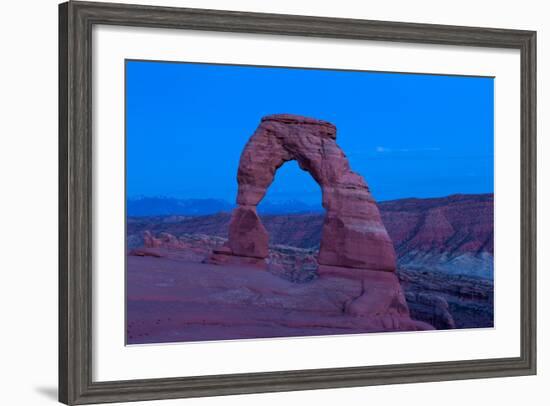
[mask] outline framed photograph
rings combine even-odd
[[[535,220],[536,130],[536,32],[530,31],[83,2],[67,2],[59,7],[59,316],[59,400],[68,405],[525,375],[536,374]]]

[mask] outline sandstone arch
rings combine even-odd
[[[378,208],[362,176],[352,171],[347,158],[336,142],[336,127],[328,122],[295,115],[281,114],[263,117],[257,129],[246,145],[241,155],[237,177],[238,183],[237,207],[233,212],[229,230],[229,238],[227,246],[215,252],[213,259],[224,263],[232,256],[242,262],[263,265],[268,253],[268,235],[257,213],[256,208],[274,179],[276,171],[287,161],[296,160],[300,168],[310,173],[322,189],[322,204],[326,211],[318,260],[320,273],[348,273],[354,269],[362,269],[380,271],[395,271],[396,261],[393,245],[381,220]]]

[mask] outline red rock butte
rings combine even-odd
[[[233,212],[229,228],[229,239],[227,244],[213,253],[211,260],[215,263],[238,263],[265,267],[265,259],[269,253],[268,246],[269,236],[257,213],[257,207],[274,179],[275,173],[285,162],[295,160],[302,170],[307,171],[322,188],[322,204],[326,212],[322,233],[318,259],[320,275],[338,276],[355,279],[363,279],[374,271],[394,272],[396,268],[396,257],[393,245],[384,226],[377,206],[363,177],[351,170],[348,159],[336,142],[336,127],[329,122],[290,114],[278,114],[263,117],[259,126],[247,143],[241,155],[237,176],[238,185],[237,206]]]

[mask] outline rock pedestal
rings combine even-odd
[[[256,210],[256,206],[245,206],[244,205],[236,208],[233,212],[229,227],[229,247],[232,254],[239,256],[263,259],[267,257],[269,253],[268,247],[269,237],[265,228],[261,222]]]

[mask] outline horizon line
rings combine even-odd
[[[237,204],[223,198],[208,197],[204,198],[198,197],[181,197],[166,195],[137,195],[139,196],[126,197],[126,200],[158,199],[190,200],[202,200],[219,201],[231,204]],[[458,192],[446,195],[441,195],[424,197],[410,196],[386,199],[376,199],[376,202],[385,202],[399,200],[406,200],[417,199],[422,200],[446,198],[456,196],[471,196],[490,195],[494,195],[494,191],[490,191],[492,192],[466,193]],[[315,203],[308,203],[303,200],[295,199],[290,199],[279,201],[284,203],[293,202],[304,203],[302,204],[312,205]],[[270,199],[261,201],[257,204],[259,205],[263,202],[271,202],[275,200]],[[319,199],[319,204],[322,202]]]

